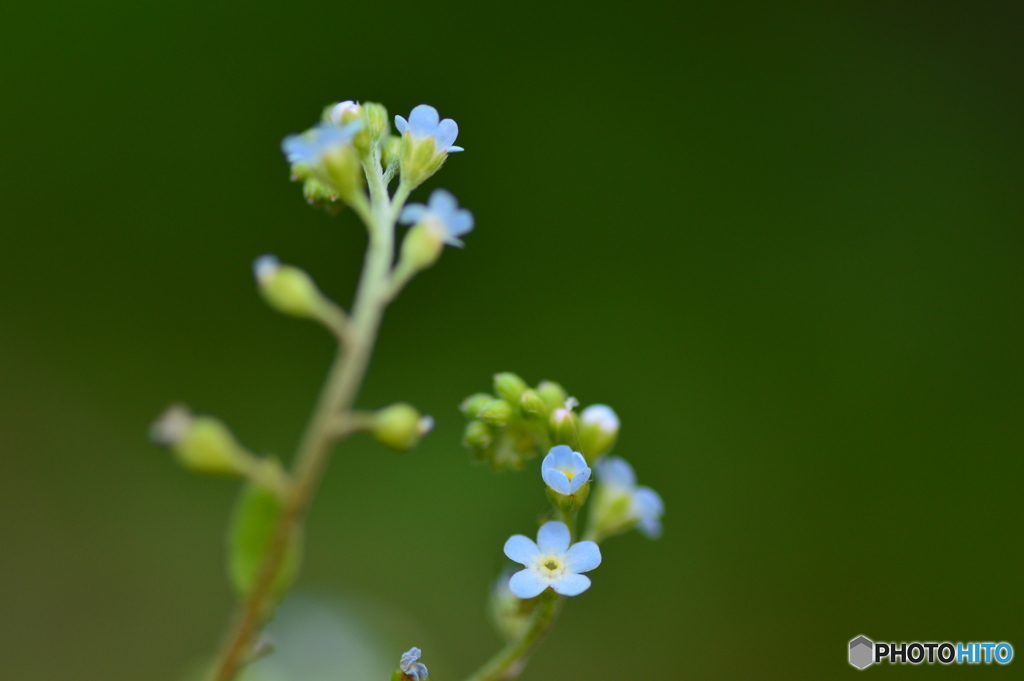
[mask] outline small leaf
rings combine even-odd
[[[229,573],[233,584],[243,598],[249,593],[257,581],[264,557],[271,543],[283,510],[283,505],[278,496],[264,489],[247,483],[243,488],[237,503],[228,539],[229,549]],[[291,542],[274,584],[274,594],[279,597],[287,591],[297,573],[301,558],[301,536],[296,535]]]

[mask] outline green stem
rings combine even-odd
[[[465,681],[507,681],[519,675],[525,667],[531,654],[537,648],[551,628],[560,611],[565,599],[547,590],[540,596],[541,600],[533,614],[528,629],[518,640],[510,643]]]
[[[391,264],[393,258],[394,218],[397,210],[388,198],[378,160],[365,167],[371,198],[369,207],[357,206],[357,212],[367,221],[370,234],[369,244],[351,318],[346,326],[345,343],[336,356],[320,395],[316,409],[299,446],[295,460],[292,485],[286,498],[281,519],[268,548],[254,586],[240,606],[209,678],[213,681],[231,681],[251,658],[254,642],[259,632],[272,615],[277,603],[273,593],[273,587],[293,537],[300,532],[334,445],[338,439],[336,421],[349,415],[368,367],[388,296]]]

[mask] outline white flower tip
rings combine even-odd
[[[190,410],[183,404],[173,404],[164,411],[150,429],[150,438],[157,444],[168,447],[173,446],[182,440],[190,428],[193,420]]]
[[[266,254],[255,259],[253,263],[253,271],[258,283],[263,284],[280,268],[280,262],[278,258],[271,254]]]
[[[347,112],[358,112],[360,105],[356,102],[352,100],[346,100],[335,105],[332,110],[330,116],[331,121],[336,124],[341,124],[343,115]]]
[[[574,409],[579,405],[579,401],[574,397],[568,397],[565,401],[564,406],[565,410],[570,411]]]
[[[432,416],[424,415],[418,420],[418,432],[421,437],[431,432],[435,425],[435,420]]]
[[[584,424],[589,424],[598,425],[602,431],[609,432],[618,432],[620,423],[616,413],[609,406],[601,404],[596,404],[588,407],[581,413],[581,419]]]

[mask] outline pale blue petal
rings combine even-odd
[[[458,127],[455,121],[451,119],[443,119],[438,123],[435,135],[435,139],[436,145],[439,150],[447,151],[458,136]]]
[[[583,574],[565,574],[554,580],[551,585],[556,592],[564,596],[576,596],[587,590],[591,585],[591,580]]]
[[[418,647],[414,647],[402,654],[400,662],[400,668],[404,671],[408,671],[411,666],[422,656],[422,652]]]
[[[464,151],[464,148],[463,148],[459,146],[453,146],[455,145],[451,146],[446,150],[450,153],[455,152],[459,152]]]
[[[660,537],[662,533],[662,525],[659,518],[655,517],[643,518],[638,521],[637,526],[638,530],[647,537],[651,539],[656,539]]]
[[[571,484],[568,478],[562,471],[552,468],[546,468],[542,470],[542,477],[545,483],[554,491],[564,495],[572,494]]]
[[[568,571],[575,573],[586,572],[594,569],[600,565],[602,558],[599,547],[595,542],[589,541],[583,541],[575,544],[566,552],[565,559],[565,566]]]
[[[541,553],[548,554],[562,554],[569,548],[569,544],[571,540],[569,529],[565,524],[559,521],[549,521],[539,528],[537,543]]]
[[[395,126],[400,134],[404,134],[407,128],[408,124],[405,118],[399,115],[395,115]]]
[[[444,189],[434,189],[429,198],[428,204],[431,211],[436,214],[447,224],[448,219],[451,214],[458,209],[458,202],[454,195],[450,192]]]
[[[506,541],[504,548],[505,555],[510,559],[520,564],[527,565],[539,554],[538,546],[528,537],[521,535],[514,535]]]
[[[570,494],[575,494],[583,485],[587,483],[590,478],[591,473],[591,469],[585,468],[580,472],[574,474],[569,486]]]
[[[549,585],[548,581],[527,568],[514,574],[511,578],[509,583],[509,587],[513,594],[522,599],[529,599],[537,596],[545,590]]]
[[[424,664],[420,663],[416,663],[407,673],[414,681],[425,681],[429,676],[428,670]]]
[[[552,450],[545,457],[542,462],[542,475],[545,470],[555,467],[554,466],[555,457]]]
[[[651,488],[642,486],[637,488],[633,496],[633,502],[638,512],[641,517],[661,516],[664,512],[664,503],[659,494]]]
[[[566,467],[572,459],[573,449],[566,445],[559,445],[552,448],[547,456],[551,458],[553,466],[562,467]]]
[[[632,468],[625,460],[618,457],[609,457],[598,464],[598,476],[601,482],[620,487],[632,489],[635,485],[636,481],[635,474]]]
[[[414,136],[421,137],[427,137],[434,134],[439,122],[439,116],[437,111],[434,107],[423,104],[417,106],[411,111],[409,119],[409,129]]]
[[[423,219],[423,218],[428,212],[427,206],[415,203],[405,206],[401,213],[399,220],[400,224],[415,224]]]

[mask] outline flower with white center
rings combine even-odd
[[[358,120],[344,125],[338,125],[321,123],[304,133],[287,136],[282,143],[282,149],[289,163],[301,163],[311,167],[319,164],[324,156],[333,150],[350,144],[354,135],[363,127],[364,121]]]
[[[597,544],[591,541],[582,541],[570,546],[571,536],[568,527],[560,521],[551,521],[544,524],[539,530],[536,543],[524,535],[512,535],[504,546],[504,552],[511,560],[526,566],[511,577],[508,588],[520,599],[529,599],[537,596],[550,587],[557,593],[566,596],[578,595],[590,587],[591,582],[588,577],[580,573],[592,570],[601,563],[601,554]]]
[[[585,484],[590,480],[591,470],[582,454],[574,451],[568,445],[559,445],[552,448],[542,463],[542,477],[545,483],[554,491],[563,495],[573,495]]]
[[[432,234],[440,242],[459,247],[464,245],[459,237],[473,230],[474,224],[472,213],[467,209],[459,208],[456,198],[449,192],[443,189],[435,189],[431,194],[427,204],[408,204],[399,216],[401,224],[424,224]]]
[[[404,135],[408,132],[415,142],[426,138],[433,137],[437,153],[463,151],[464,148],[452,145],[458,135],[458,127],[455,121],[451,119],[439,120],[439,114],[435,108],[424,103],[413,108],[408,119],[395,115],[395,125],[400,134]]]
[[[662,531],[661,518],[664,512],[664,504],[660,496],[651,488],[637,485],[634,470],[623,458],[609,457],[597,463],[598,488],[594,505],[594,523],[598,536],[607,536],[625,531],[635,526],[646,536],[653,539],[659,537]]]
[[[425,665],[418,662],[422,654],[421,649],[414,647],[401,656],[400,665],[401,671],[407,676],[415,681],[423,681],[428,678],[428,671]]]

